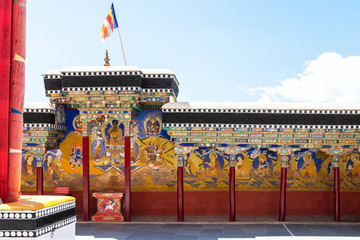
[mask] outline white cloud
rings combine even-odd
[[[280,85],[272,87],[261,87],[248,89],[249,93],[259,96],[259,101],[264,102],[301,102],[324,103],[360,103],[360,56],[352,56],[344,58],[339,54],[326,52],[322,54],[315,60],[310,61],[306,63],[307,66],[303,72],[294,77],[281,81]]]

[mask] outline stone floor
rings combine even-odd
[[[165,239],[182,240],[194,240],[209,239],[224,240],[257,239],[261,240],[274,239],[297,239],[301,240],[318,239],[342,239],[347,240],[360,239],[360,217],[342,217],[342,222],[337,223],[333,221],[332,216],[305,217],[301,216],[287,216],[286,222],[282,223],[277,221],[277,216],[267,216],[237,217],[237,222],[228,222],[228,217],[189,217],[185,217],[185,222],[181,223],[176,222],[176,217],[133,217],[131,222],[82,222],[80,218],[76,226],[76,240],[94,239],[99,240],[115,240],[119,239],[128,240],[142,239],[147,240],[161,240]]]

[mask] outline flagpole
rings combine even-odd
[[[125,55],[123,45],[121,36],[120,32],[119,27],[117,27],[119,35],[121,46],[124,60],[125,64],[126,67],[127,65]]]

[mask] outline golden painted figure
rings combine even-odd
[[[101,153],[102,147],[100,143],[100,140],[97,140],[94,149],[95,147],[95,159],[101,159]]]
[[[33,155],[29,154],[28,153],[25,157],[24,166],[23,165],[24,171],[24,172],[23,176],[26,177],[35,176],[36,174],[36,167],[34,163],[33,162],[34,158]]]
[[[237,163],[235,167],[235,176],[238,177],[249,177],[249,175],[251,168],[251,164],[248,158],[247,160],[244,155],[244,159],[240,156],[238,156],[237,159]]]
[[[118,120],[113,120],[112,122],[112,126],[109,130],[108,133],[107,144],[110,145],[123,145],[123,136],[122,129],[118,126],[119,124]]]
[[[360,177],[360,165],[359,154],[358,154],[354,153],[356,154],[351,154],[350,158],[348,161],[346,169],[347,173],[345,174],[352,179],[350,180],[359,179]]]
[[[316,166],[314,161],[312,158],[311,154],[307,153],[306,152],[303,156],[303,160],[304,162],[303,166],[299,169],[299,172],[303,177],[310,178],[317,176]]]
[[[58,183],[61,181],[61,171],[60,169],[61,165],[60,161],[56,159],[54,160],[52,155],[48,155],[47,158],[47,169],[44,174],[44,177],[47,182],[53,182],[57,184]]]
[[[185,164],[185,168],[184,172],[186,175],[195,176],[197,175],[197,167],[196,169],[194,162],[193,164],[193,160],[189,157],[189,159],[188,157]]]
[[[211,152],[209,155],[210,162],[209,160],[208,165],[208,166],[205,171],[205,175],[208,176],[220,176],[218,175],[222,173],[222,171],[219,160],[216,158],[218,157],[216,153],[215,152]]]

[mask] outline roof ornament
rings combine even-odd
[[[106,57],[104,58],[104,62],[105,60],[104,66],[110,66],[110,62],[109,64],[110,60],[108,56],[108,51],[107,49],[105,53]]]

